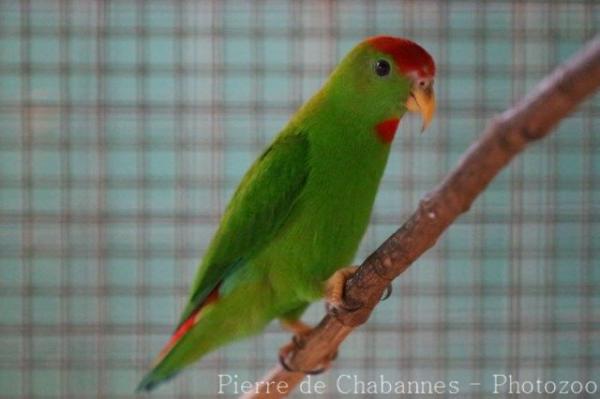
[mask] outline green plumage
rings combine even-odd
[[[383,78],[372,72],[376,60],[385,59],[393,65],[394,59],[363,42],[348,55],[335,70],[321,90],[301,108],[247,172],[225,211],[220,225],[203,259],[192,287],[190,299],[181,319],[182,324],[200,307],[216,286],[219,299],[204,306],[200,318],[158,361],[140,384],[139,389],[150,389],[207,353],[229,342],[258,333],[273,319],[297,319],[311,302],[321,298],[325,281],[339,268],[350,265],[367,226],[377,190],[388,157],[390,145],[379,138],[374,128],[382,121],[401,117],[406,110],[404,105],[409,95],[410,79],[396,71]]]

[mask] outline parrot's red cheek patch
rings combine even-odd
[[[388,144],[392,142],[398,127],[399,123],[399,118],[393,118],[384,121],[377,124],[375,128],[378,136],[382,142]]]

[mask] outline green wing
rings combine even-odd
[[[188,318],[203,302],[210,293],[229,274],[270,241],[284,223],[294,206],[306,182],[309,171],[308,160],[309,144],[306,136],[301,132],[291,133],[283,132],[250,168],[239,185],[222,218],[221,223],[204,257],[193,284],[190,299],[182,315],[180,324]]]

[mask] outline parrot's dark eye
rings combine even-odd
[[[375,65],[375,71],[377,75],[381,77],[386,76],[390,73],[391,68],[389,63],[385,60],[378,60]]]

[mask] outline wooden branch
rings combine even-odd
[[[479,139],[471,145],[452,172],[431,192],[426,194],[409,220],[367,258],[352,278],[346,282],[344,297],[348,309],[327,314],[308,336],[305,345],[288,357],[288,364],[295,370],[310,370],[316,368],[326,355],[333,353],[353,329],[366,322],[388,284],[432,246],[451,223],[459,216],[468,210],[473,202],[499,172],[505,166],[530,143],[547,135],[554,126],[580,103],[600,87],[600,38],[596,38],[580,52],[539,83],[532,92],[513,107],[493,119]],[[264,383],[257,385],[257,393],[246,394],[243,398],[277,398],[286,396],[305,378],[303,373],[289,372],[277,366],[263,378]],[[288,388],[277,390],[275,386]]]

